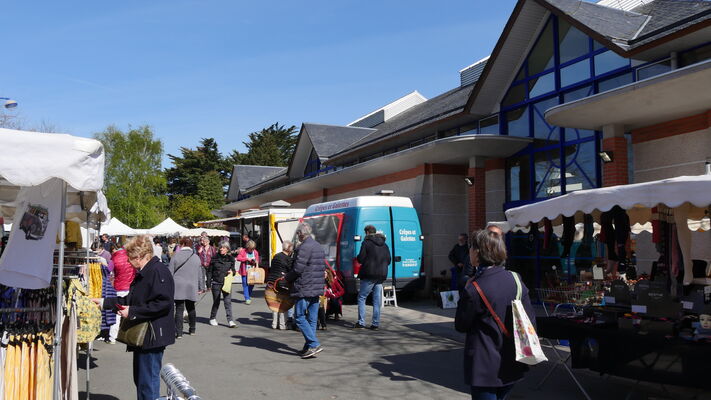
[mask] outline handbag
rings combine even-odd
[[[261,284],[265,284],[265,269],[258,267],[247,267],[247,281],[248,285]]]
[[[233,275],[230,271],[224,278],[224,282],[222,287],[222,291],[226,293],[231,293],[231,289],[234,278],[234,273]]]
[[[145,341],[146,334],[150,331],[152,340],[155,340],[155,333],[151,324],[150,321],[139,322],[131,321],[127,319],[122,319],[120,325],[118,334],[116,339],[117,341],[132,347],[142,347]]]
[[[273,282],[269,282],[265,290],[265,300],[269,309],[273,312],[278,312],[282,313],[288,311],[294,304],[294,299],[289,294],[288,290],[279,289],[279,282],[285,279],[282,276]]]

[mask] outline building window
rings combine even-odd
[[[525,106],[518,109],[513,110],[506,113],[506,119],[508,123],[507,128],[508,135],[513,136],[526,137],[530,136],[529,135],[528,106]]]
[[[507,197],[512,201],[517,201],[530,198],[530,187],[531,183],[530,168],[530,156],[526,154],[520,156],[508,158],[506,162],[507,178]]]
[[[641,80],[645,79],[664,73],[671,71],[671,61],[668,57],[667,59],[650,64],[640,67],[637,71],[637,80]]]
[[[550,18],[528,57],[528,76],[536,75],[545,71],[553,67],[555,63],[554,54],[553,21],[554,20]]]
[[[590,42],[588,37],[583,32],[572,26],[566,21],[562,19],[559,19],[558,37],[560,63],[562,64],[583,56],[590,52]]]
[[[309,159],[308,159],[306,167],[304,171],[304,177],[309,177],[317,175],[318,172],[321,166],[320,160],[317,153],[316,154],[315,149],[312,149]]]
[[[555,73],[552,72],[529,80],[529,99],[537,97],[551,92],[555,90]]]
[[[499,123],[499,118],[498,114],[485,118],[479,121],[479,134],[500,134]]]
[[[683,67],[697,63],[711,58],[711,42],[706,44],[698,47],[681,53],[679,56],[679,67]]]
[[[590,78],[590,63],[589,59],[587,59],[578,62],[563,68],[562,67],[560,73],[561,79],[561,87],[566,87],[582,81],[586,80]]]
[[[602,75],[615,70],[626,67],[630,67],[630,60],[626,58],[622,57],[615,53],[611,51],[608,51],[598,54],[594,57],[594,68],[596,76]]]
[[[625,85],[634,82],[634,76],[632,72],[628,72],[605,80],[599,81],[598,86],[598,92],[603,92]]]
[[[558,96],[557,96],[537,102],[532,105],[533,115],[533,123],[532,127],[535,140],[534,146],[538,147],[542,147],[557,143],[560,141],[559,128],[555,126],[550,125],[545,121],[544,114],[546,110],[559,104]]]

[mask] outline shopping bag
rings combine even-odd
[[[278,281],[284,278],[280,278],[275,282],[268,283],[265,292],[265,300],[269,309],[273,312],[286,312],[294,305],[294,301],[287,290],[278,290]]]
[[[548,360],[541,347],[540,342],[534,327],[529,318],[521,301],[521,284],[518,275],[513,273],[518,289],[517,298],[512,301],[512,307],[514,338],[516,357],[516,361],[529,365],[534,365]]]
[[[445,309],[456,308],[459,300],[459,291],[441,291],[440,295],[442,302],[442,308]]]
[[[222,291],[226,293],[231,293],[232,289],[232,284],[234,279],[234,275],[230,272],[224,277],[224,282],[222,287]]]
[[[248,285],[261,284],[265,283],[265,269],[258,267],[251,267],[247,269],[247,281]]]

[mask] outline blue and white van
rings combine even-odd
[[[328,260],[335,269],[341,271],[345,281],[347,293],[355,293],[357,273],[354,269],[354,259],[358,256],[364,235],[365,225],[373,225],[379,233],[383,234],[391,251],[392,261],[388,277],[398,289],[417,285],[422,269],[423,238],[418,216],[410,198],[391,196],[362,196],[315,204],[308,207],[302,219],[311,224],[316,240],[324,246]]]

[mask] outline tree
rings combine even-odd
[[[250,165],[277,166],[287,166],[294,150],[296,146],[297,137],[297,127],[293,125],[288,128],[286,128],[278,122],[258,132],[249,133],[249,141],[243,143],[247,149],[247,153],[240,153],[234,149],[227,158],[228,162],[231,166],[235,164]]]
[[[195,149],[184,147],[179,148],[182,156],[168,155],[172,162],[173,166],[165,171],[166,177],[168,181],[168,188],[171,196],[179,195],[194,196],[198,195],[198,188],[201,181],[206,178],[206,175],[214,171],[220,179],[222,197],[224,197],[224,188],[229,183],[228,178],[231,168],[219,151],[216,141],[212,138],[204,138],[200,140],[200,145]]]
[[[203,220],[208,220],[214,218],[210,212],[210,208],[207,202],[194,196],[175,195],[171,201],[170,214],[172,219],[181,225],[188,227],[192,227],[194,223]]]
[[[112,215],[132,227],[139,228],[149,228],[161,222],[164,218],[167,204],[166,189],[166,180],[161,168],[161,160],[163,152],[163,146],[160,139],[155,139],[152,130],[149,126],[143,126],[123,132],[113,125],[108,127],[105,131],[95,134],[95,138],[103,143],[106,156],[105,183],[105,192]]]
[[[223,183],[222,178],[217,171],[210,171],[203,175],[203,178],[199,180],[197,190],[196,198],[205,202],[210,209],[216,209],[221,207],[225,202],[225,197],[223,189]]]

